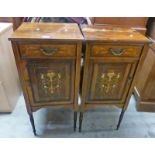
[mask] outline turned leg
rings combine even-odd
[[[35,136],[37,135],[36,132],[34,121],[33,114],[31,114],[33,113],[29,114],[30,120],[32,126],[33,132]]]
[[[82,124],[83,116],[83,112],[80,112],[79,121],[79,132],[81,132]]]
[[[119,128],[124,115],[125,111],[126,110],[122,109],[119,119],[117,126],[117,131]]]
[[[76,127],[77,119],[77,112],[75,110],[74,115],[74,131],[76,131]]]

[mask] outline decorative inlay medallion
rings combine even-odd
[[[99,86],[100,91],[102,91],[102,93],[106,93],[107,94],[112,92],[112,90],[116,88],[120,79],[120,73],[116,73],[112,70],[110,70],[106,73],[102,73],[100,77],[99,78],[97,85]]]
[[[53,95],[55,92],[59,92],[59,91],[61,87],[61,85],[62,77],[60,73],[48,72],[50,73],[41,73],[40,75],[41,83],[41,87],[42,87],[45,94],[49,96]]]

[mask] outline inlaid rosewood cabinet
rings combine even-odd
[[[10,39],[11,40],[21,81],[22,85],[28,113],[29,114],[34,133],[36,136],[36,132],[32,112],[38,109],[43,107],[54,106],[65,106],[73,108],[74,112],[74,130],[76,129],[76,125],[78,105],[79,82],[80,78],[81,45],[83,37],[77,24],[68,24],[32,23],[24,23],[15,31]]]
[[[79,127],[79,131],[81,131],[81,128],[84,110],[90,107],[100,105],[108,105],[112,106],[114,105],[122,108],[122,110],[118,124],[117,129],[119,128],[122,119],[132,93],[136,74],[135,74],[141,64],[140,60],[141,60],[147,51],[147,46],[146,44],[150,41],[146,37],[132,29],[110,26],[81,26],[82,33],[83,33],[86,44],[85,58],[84,67],[84,74],[82,84],[82,101],[80,110]]]

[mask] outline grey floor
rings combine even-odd
[[[73,132],[73,111],[69,110],[70,109],[58,108],[54,107],[46,109],[41,109],[34,113],[35,122],[38,135],[37,137],[48,138],[78,138],[104,138],[102,137],[110,138],[133,137],[155,137],[155,113],[151,113],[137,112],[135,108],[135,100],[132,95],[129,106],[124,116],[121,126],[119,130],[115,130],[118,120],[120,112],[120,109],[113,107],[100,107],[84,113],[83,128],[82,133],[77,132]],[[22,95],[13,113],[9,114],[0,114],[0,137],[19,138],[31,137],[35,137],[32,132],[32,130],[26,110],[24,100]],[[77,125],[78,127],[78,122]]]

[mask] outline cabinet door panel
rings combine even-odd
[[[133,75],[131,75],[132,63],[126,62],[94,62],[93,59],[90,63],[89,76],[87,77],[90,77],[88,81],[90,81],[88,83],[87,102],[103,102],[114,101],[123,102],[125,99],[127,92],[128,89],[130,85],[131,81]]]
[[[47,60],[44,64],[44,62],[32,62],[28,63],[28,69],[30,80],[31,90],[29,93],[31,97],[32,102],[34,105],[47,104],[60,103],[64,104],[65,103],[72,103],[73,101],[74,80],[74,61],[72,60],[64,61],[56,61],[53,60],[49,62]]]

